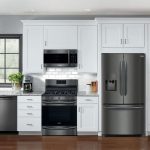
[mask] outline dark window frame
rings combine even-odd
[[[19,39],[19,53],[15,53],[18,54],[19,54],[19,72],[22,72],[22,34],[0,34],[0,39],[16,39],[14,38]],[[7,88],[12,86],[11,83],[0,83],[0,87],[4,87],[5,88],[6,87]],[[8,53],[10,54],[16,54],[14,53]],[[6,68],[4,68],[5,72],[6,72]],[[6,54],[7,54],[7,53],[3,53]],[[6,75],[6,73],[4,74]]]

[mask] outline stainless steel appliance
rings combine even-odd
[[[47,79],[46,82],[46,91],[42,96],[42,135],[77,135],[77,93],[78,81],[76,80],[55,80]]]
[[[57,50],[53,50],[47,49],[49,50],[44,50],[44,67],[77,67],[77,50],[73,49],[65,49]]]
[[[0,96],[0,132],[17,132],[17,97],[15,96]]]
[[[102,101],[103,105],[102,110],[102,134],[107,136],[112,135],[144,135],[145,127],[145,106],[144,108],[145,102],[145,54],[141,53],[137,54],[110,54],[103,53],[102,56]]]
[[[32,92],[32,77],[27,75],[25,77],[24,75],[23,84],[23,91],[26,92]]]

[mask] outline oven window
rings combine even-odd
[[[75,106],[43,106],[42,109],[42,126],[76,126],[77,124],[77,107]]]
[[[69,63],[68,60],[68,54],[44,54],[44,63],[57,63],[55,64],[64,63]]]

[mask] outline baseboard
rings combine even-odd
[[[38,132],[34,131],[36,132],[30,131],[32,132],[28,131],[23,131],[19,132],[19,135],[42,135],[42,133],[37,131]]]
[[[77,135],[98,135],[98,132],[78,132]]]

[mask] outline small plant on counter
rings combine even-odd
[[[12,85],[13,83],[14,88],[21,88],[21,86],[23,78],[23,74],[20,72],[16,73],[14,73],[9,75],[8,78],[10,82],[11,80]]]

